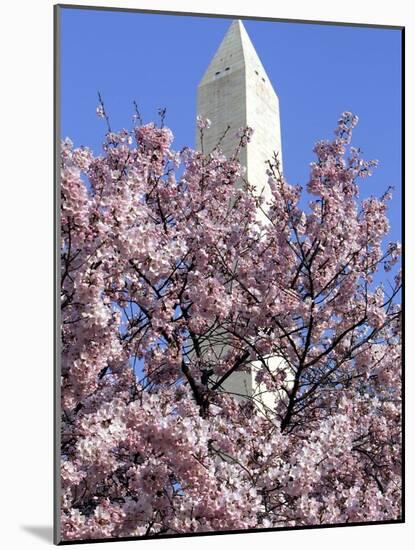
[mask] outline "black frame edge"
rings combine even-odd
[[[72,4],[57,4],[57,6],[63,9],[80,9],[89,10],[108,11],[156,14],[189,16],[232,19],[251,20],[290,23],[329,25],[375,28],[395,30],[401,30],[405,28],[403,25],[390,25],[347,22],[312,20],[284,18],[278,18],[255,15],[250,16],[234,14],[214,14],[203,12],[186,12],[170,10],[162,10],[138,8],[107,6],[82,5]]]

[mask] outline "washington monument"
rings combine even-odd
[[[255,185],[259,193],[267,180],[266,173],[267,163],[277,152],[281,170],[282,164],[279,100],[241,20],[234,20],[230,26],[198,86],[197,99],[197,114],[211,120],[211,127],[205,131],[203,144],[205,153],[210,152],[217,144],[228,126],[230,127],[221,143],[222,152],[228,157],[233,153],[239,140],[235,135],[239,129],[249,126],[255,130],[249,145],[242,150],[239,159],[246,168],[246,177],[250,184]],[[199,131],[197,133],[197,149],[201,147]],[[269,196],[266,187],[265,196]]]
[[[242,149],[239,158],[242,165],[246,167],[246,180],[256,187],[257,193],[263,192],[267,200],[270,195],[266,174],[267,162],[277,155],[282,171],[282,161],[279,104],[279,100],[241,20],[234,20],[230,26],[198,86],[197,99],[197,114],[211,121],[211,127],[204,130],[203,145],[204,154],[210,153],[222,138],[220,148],[226,157],[230,157],[236,149],[239,139],[236,135],[239,129],[249,126],[255,130],[249,144]],[[236,371],[222,384],[222,390],[232,394],[239,400],[249,396],[263,412],[272,411],[279,392],[271,393],[255,381],[256,372],[265,366],[259,361],[252,361],[247,372]],[[287,366],[281,357],[272,356],[265,359],[268,368],[273,372]],[[196,131],[196,148],[201,150],[200,130]],[[226,345],[223,345],[222,349],[217,351],[219,356],[226,351]]]

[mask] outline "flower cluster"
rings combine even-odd
[[[62,409],[61,527],[63,540],[91,539],[271,527],[284,527],[400,519],[401,512],[400,397],[400,277],[395,271],[400,253],[400,243],[382,244],[388,231],[387,196],[358,201],[358,179],[369,174],[374,164],[361,159],[359,149],[349,147],[357,117],[347,112],[340,119],[334,141],[317,143],[308,186],[310,203],[306,209],[300,207],[301,189],[286,182],[275,160],[264,172],[264,183],[271,188],[268,201],[258,199],[253,182],[242,182],[243,170],[235,156],[228,159],[216,149],[208,155],[188,148],[173,152],[171,130],[151,124],[107,134],[102,156],[94,156],[88,148],[75,148],[69,139],[62,143],[61,207]],[[232,394],[225,382],[254,368],[257,387],[277,397],[271,404],[258,406],[259,393]],[[376,275],[382,266],[396,277],[389,287],[376,284]],[[238,134],[240,148],[248,145],[253,131],[247,127]],[[209,127],[210,121],[198,117],[200,131]],[[258,208],[265,214],[259,221]]]
[[[211,124],[211,123],[210,119],[203,117],[200,115],[198,115],[196,120],[197,126],[200,130],[204,130],[210,128]]]

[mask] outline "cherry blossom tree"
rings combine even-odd
[[[226,159],[218,145],[213,151],[171,150],[172,132],[163,125],[137,123],[132,131],[112,132],[101,100],[97,114],[107,119],[108,128],[101,157],[64,139],[61,146],[62,328],[61,379],[61,528],[63,540],[105,538],[394,520],[401,517],[401,418],[399,273],[395,265],[400,255],[400,243],[383,243],[388,232],[387,203],[391,194],[359,200],[359,181],[370,175],[375,163],[364,161],[350,139],[358,118],[348,112],[341,115],[333,141],[318,142],[306,191],[287,182],[279,168],[278,158],[270,159],[263,182],[247,182],[237,156],[250,140],[252,129],[242,129],[234,155]],[[254,361],[258,364],[257,381],[278,396],[275,406],[261,411],[250,396],[241,399],[223,389],[231,374],[249,369]],[[283,358],[286,368],[272,372],[266,359],[269,355]],[[269,201],[258,190],[266,183],[272,192]],[[380,283],[379,271],[389,272],[391,281]],[[198,119],[202,135],[209,121]]]

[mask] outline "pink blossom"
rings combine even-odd
[[[270,203],[260,202],[250,181],[241,187],[242,165],[217,150],[208,155],[187,148],[177,153],[171,150],[173,132],[151,123],[134,128],[135,144],[127,130],[107,133],[102,156],[95,156],[88,148],[75,148],[68,138],[61,146],[61,294],[62,321],[61,522],[63,540],[71,540],[391,520],[401,518],[401,418],[399,273],[394,272],[401,252],[399,243],[382,244],[388,234],[387,195],[358,200],[358,182],[371,173],[375,163],[363,160],[358,149],[349,147],[357,117],[347,112],[341,116],[334,140],[319,142],[315,147],[316,160],[311,164],[306,209],[302,208],[302,189],[287,182],[275,161],[264,172],[264,185],[270,185]],[[279,398],[265,410],[258,405],[258,395],[251,390],[239,396],[226,389],[226,378],[250,372],[254,364],[257,387]],[[375,284],[381,267],[393,274],[390,287]],[[240,132],[237,148],[247,146],[253,131],[247,127]],[[279,358],[285,367],[273,372],[267,358]],[[259,223],[256,209],[263,208],[268,221]],[[208,128],[208,121],[199,119],[199,129]]]

